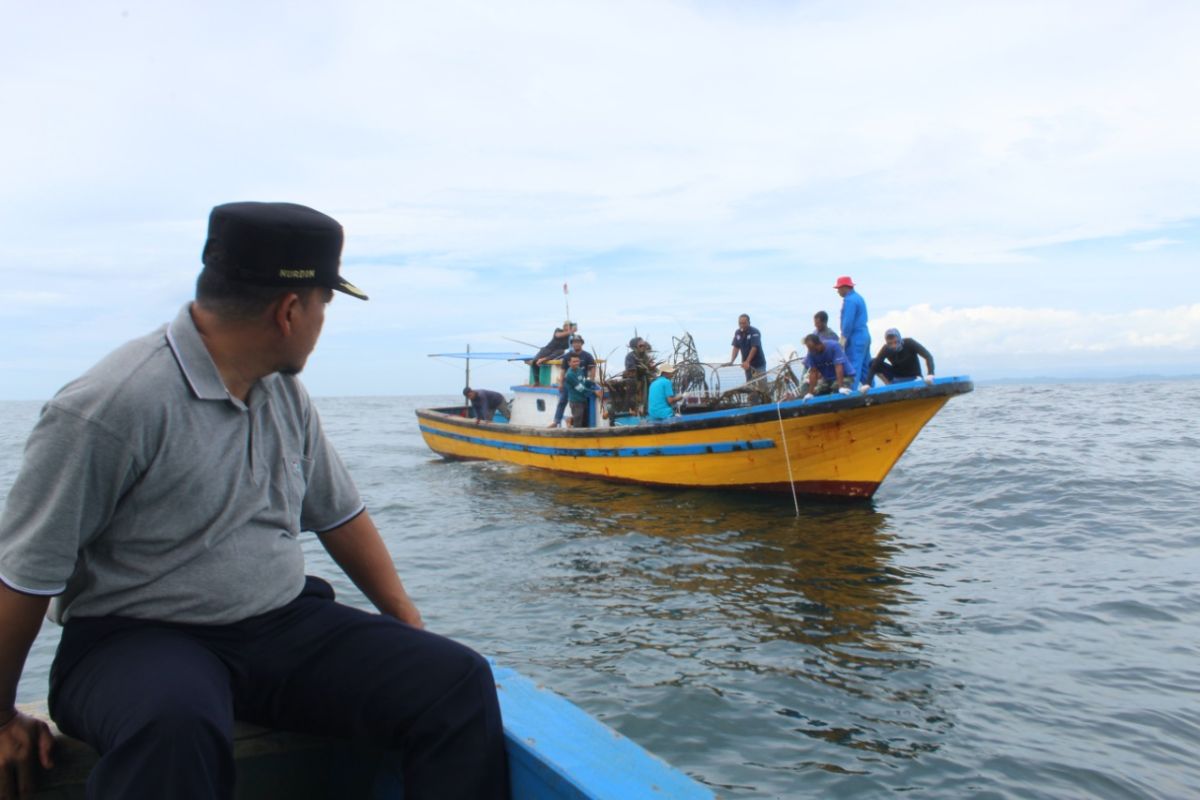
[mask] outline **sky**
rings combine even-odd
[[[463,385],[462,363],[427,354],[465,350],[532,352],[569,313],[597,355],[620,362],[635,331],[663,351],[688,332],[707,361],[727,359],[738,314],[749,313],[773,362],[800,347],[816,310],[827,310],[838,328],[837,276],[851,275],[868,306],[873,341],[894,326],[935,353],[938,374],[990,379],[1200,375],[1200,2],[802,2],[731,0],[222,2],[0,0],[0,399],[44,400],[115,347],[170,320],[191,297],[211,206],[237,200],[281,200],[307,204],[339,219],[347,233],[341,271],[372,299],[337,298],[303,378],[315,396],[453,394]],[[521,380],[520,368],[501,362],[472,365],[476,385],[502,389]]]

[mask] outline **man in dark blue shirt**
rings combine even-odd
[[[741,366],[744,371],[747,383],[766,371],[766,361],[762,346],[760,330],[750,325],[749,315],[743,314],[738,317],[738,327],[733,336],[731,356],[727,366],[732,366],[740,352],[741,358]]]
[[[462,391],[472,407],[477,424],[486,421],[491,422],[498,410],[507,420],[511,418],[511,410],[508,402],[500,393],[489,390],[478,390],[467,387]]]

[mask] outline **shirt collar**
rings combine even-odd
[[[231,400],[236,405],[243,405],[229,394],[216,366],[208,352],[191,316],[190,303],[184,305],[174,320],[168,325],[166,336],[169,345],[194,395],[201,400]]]

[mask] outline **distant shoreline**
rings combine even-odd
[[[971,378],[977,387],[1018,385],[1081,384],[1142,383],[1149,382],[1180,382],[1200,380],[1200,373],[1182,375],[1126,375],[1062,377],[1044,376],[992,378]],[[449,397],[457,399],[461,396],[453,390],[442,393],[399,394],[325,395],[312,395],[316,399],[338,399],[428,398],[440,400]],[[46,403],[50,398],[0,398],[0,403]]]

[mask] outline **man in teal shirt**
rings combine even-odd
[[[675,367],[669,364],[664,364],[659,367],[659,375],[650,385],[648,395],[648,418],[653,421],[657,421],[669,419],[675,415],[673,405],[679,401],[679,396],[675,395],[671,378],[675,371]]]
[[[581,366],[581,356],[573,354],[568,357],[569,368],[563,380],[566,387],[572,415],[571,422],[571,427],[588,427],[588,406],[591,394],[595,393],[598,398],[602,397],[603,391],[599,384],[588,378],[586,370]]]

